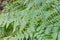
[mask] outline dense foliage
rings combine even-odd
[[[12,0],[8,1],[10,0],[6,0],[2,3],[4,6],[4,8],[0,14],[0,40],[60,40],[60,0]]]

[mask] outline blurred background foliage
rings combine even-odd
[[[3,9],[0,13],[0,40],[60,40],[60,0],[4,0],[1,4],[3,8]]]

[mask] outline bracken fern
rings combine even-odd
[[[9,4],[5,4],[7,5],[5,6],[3,11],[0,15],[0,40],[60,40],[60,0],[14,0],[16,1],[13,0],[12,2],[10,1],[11,2],[5,1]]]

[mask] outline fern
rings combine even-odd
[[[7,3],[4,7],[4,9],[0,15],[0,33],[1,37],[0,35],[0,40],[60,40],[60,10],[59,12],[60,8],[60,2],[59,4],[60,1],[58,0],[17,0],[13,1],[15,0],[12,1],[12,0],[8,2],[7,0],[4,1]]]

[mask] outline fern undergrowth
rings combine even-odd
[[[10,2],[6,1],[7,4],[6,5],[4,8],[4,9],[0,15],[0,40],[60,40],[60,0],[14,0],[16,1],[13,0],[13,2]]]

